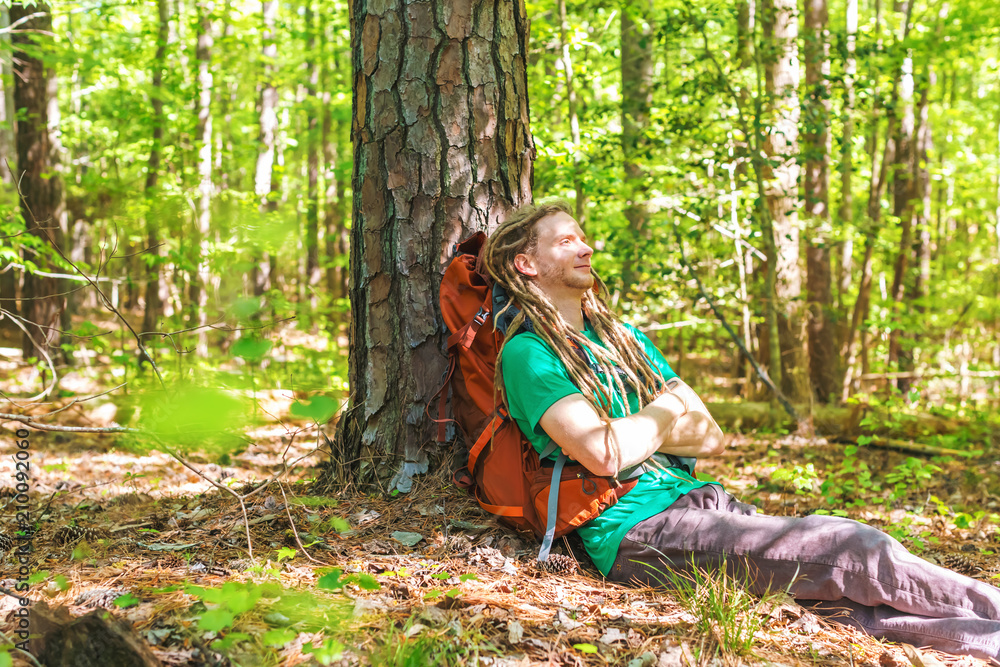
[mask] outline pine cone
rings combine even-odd
[[[579,566],[575,559],[569,556],[556,554],[549,554],[547,561],[534,560],[534,566],[539,570],[543,572],[562,574],[573,574],[578,571]]]
[[[101,538],[101,531],[91,527],[81,526],[62,526],[55,532],[54,539],[57,543],[63,546],[74,544],[82,540],[93,541]]]
[[[0,559],[15,548],[15,541],[6,534],[0,533]]]
[[[965,575],[975,575],[983,571],[983,568],[967,556],[960,554],[948,554],[943,557],[941,561],[942,566]]]

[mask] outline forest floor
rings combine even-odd
[[[556,552],[571,552],[582,561],[576,574],[541,572],[533,564],[536,546],[498,525],[442,473],[418,478],[412,492],[391,497],[345,490],[330,499],[309,494],[319,455],[303,459],[276,482],[241,503],[164,453],[131,451],[121,436],[30,431],[30,507],[40,528],[32,541],[30,598],[79,616],[100,608],[123,620],[165,665],[423,665],[427,664],[538,665],[878,665],[981,665],[980,661],[884,643],[822,619],[784,597],[752,598],[733,582],[715,581],[685,596],[606,583],[574,542],[557,544]],[[724,456],[699,462],[699,469],[766,513],[790,516],[831,509],[890,531],[923,556],[994,584],[1000,582],[996,553],[1000,548],[1000,462],[995,441],[979,443],[983,453],[973,460],[915,457],[893,451],[863,446],[845,467],[845,445],[787,435],[732,435]],[[223,466],[193,456],[188,462],[216,482],[242,495],[315,446],[303,436],[291,439],[288,421],[254,430],[250,447]],[[14,535],[13,479],[16,423],[2,429],[0,479],[5,534]],[[51,422],[69,426],[108,422],[109,416],[84,405],[58,414]],[[9,637],[14,630],[16,598],[0,595],[0,627]],[[15,558],[7,552],[1,585],[12,590],[17,583]],[[841,493],[839,504],[828,505],[819,491],[823,479]],[[877,488],[856,488],[866,478],[865,463]],[[32,664],[13,650],[14,664]],[[714,607],[704,601],[712,594],[722,602]]]

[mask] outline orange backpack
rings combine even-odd
[[[467,464],[453,474],[454,483],[470,492],[484,509],[515,529],[532,531],[542,542],[539,560],[546,560],[554,538],[568,533],[597,516],[635,486],[635,477],[620,483],[613,478],[593,475],[584,466],[574,463],[567,465],[567,456],[560,452],[554,463],[546,460],[559,449],[553,442],[540,456],[509,416],[504,406],[494,401],[494,375],[497,355],[505,334],[517,335],[506,330],[517,311],[513,306],[506,309],[495,328],[493,314],[505,307],[508,298],[504,290],[490,278],[482,267],[482,251],[487,237],[481,232],[456,245],[455,255],[444,274],[440,290],[440,306],[445,323],[451,333],[448,340],[449,368],[445,382],[439,393],[438,440],[444,443],[446,423],[454,421],[472,445],[469,451]],[[450,385],[453,420],[446,419],[446,403]]]

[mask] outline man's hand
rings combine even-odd
[[[709,412],[706,406],[694,390],[677,377],[668,383],[669,391],[685,405],[686,413],[679,417],[673,428],[657,451],[680,456],[709,456],[721,453],[725,447],[723,432]],[[686,450],[694,446],[701,450],[700,454],[681,453],[681,449]]]
[[[702,457],[720,452],[724,447],[721,431],[695,392],[683,382],[678,382],[672,390],[666,391],[638,412],[625,418],[611,420],[607,427],[594,407],[580,392],[564,397],[552,405],[541,417],[540,424],[545,431],[567,455],[598,476],[613,476],[621,470],[641,463],[657,451],[683,456]]]

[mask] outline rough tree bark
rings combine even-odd
[[[628,222],[629,237],[626,243],[626,254],[622,271],[623,293],[628,294],[633,288],[639,277],[638,267],[644,239],[648,234],[650,207],[648,203],[648,175],[645,165],[649,159],[649,143],[646,138],[653,92],[653,39],[651,22],[652,0],[632,0],[623,6],[621,16],[622,123],[622,146],[624,157],[624,187],[626,195],[625,216]]]
[[[837,362],[831,313],[832,307],[829,198],[830,102],[828,79],[830,70],[827,28],[828,15],[826,0],[806,0],[804,47],[806,78],[806,99],[802,107],[805,115],[803,145],[805,156],[805,175],[804,192],[808,231],[806,258],[807,266],[809,376],[814,393],[821,402],[828,402],[836,390]]]
[[[798,215],[798,129],[800,110],[798,95],[799,75],[797,39],[796,0],[765,0],[762,4],[762,25],[766,46],[762,58],[766,68],[766,86],[770,99],[771,122],[764,149],[770,163],[764,168],[768,187],[765,194],[772,227],[768,236],[773,237],[774,255],[773,262],[769,261],[768,272],[773,271],[774,293],[766,296],[775,300],[780,340],[782,389],[792,400],[800,400],[809,393],[800,302],[802,287],[800,261]]]
[[[157,0],[158,19],[157,45],[152,70],[152,89],[150,95],[152,110],[152,141],[148,160],[145,187],[145,193],[147,200],[146,227],[147,239],[147,252],[158,258],[160,254],[159,247],[159,233],[154,204],[156,198],[165,124],[162,81],[166,63],[166,53],[169,36],[169,9],[167,0]],[[142,331],[155,331],[157,327],[157,319],[162,307],[160,296],[160,276],[161,266],[158,260],[147,265],[147,280],[145,292],[145,301]]]
[[[14,106],[20,119],[17,124],[16,143],[22,214],[29,233],[47,240],[41,243],[46,252],[51,250],[50,242],[61,247],[65,220],[64,191],[57,165],[58,144],[49,121],[48,93],[54,72],[37,56],[33,46],[40,40],[48,39],[52,29],[51,13],[47,4],[39,3],[28,6],[18,3],[10,7],[10,23],[38,14],[24,22],[12,37],[14,64]],[[21,315],[28,323],[28,334],[22,338],[23,359],[51,357],[56,353],[60,339],[61,315],[66,305],[60,280],[25,272],[22,292]],[[24,259],[45,269],[49,266],[40,256],[26,249]]]
[[[530,200],[534,145],[529,131],[526,71],[528,21],[523,0],[499,3],[485,0],[439,0],[403,3],[399,0],[353,0],[352,31],[354,110],[352,130],[355,157],[350,298],[352,307],[350,368],[351,404],[340,423],[335,450],[340,476],[370,481],[391,475],[395,466],[382,464],[405,458],[391,485],[408,491],[410,475],[427,469],[427,458],[423,446],[433,440],[433,426],[424,413],[447,365],[443,352],[446,334],[441,324],[436,300],[441,274],[455,242],[472,231],[492,228],[515,207]]]

